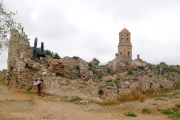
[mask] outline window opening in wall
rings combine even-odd
[[[121,38],[121,43],[123,43],[123,38]]]
[[[128,57],[129,55],[129,50],[128,52]]]
[[[128,35],[127,36],[128,38]]]
[[[122,52],[119,53],[122,54]]]
[[[128,43],[128,39],[127,37],[127,41]]]

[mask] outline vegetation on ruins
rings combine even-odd
[[[92,63],[88,63],[88,66],[92,68],[93,67]]]
[[[12,47],[16,47],[16,44],[11,41],[11,44],[8,37],[9,34],[10,36],[11,30],[11,29],[15,28],[16,30],[20,30],[18,31],[20,32],[15,35],[22,39],[23,37],[25,41],[26,40],[29,40],[27,36],[24,31],[24,29],[21,25],[21,23],[16,23],[15,19],[13,18],[16,14],[17,16],[17,10],[15,13],[11,11],[9,12],[8,12],[3,8],[5,8],[3,4],[3,0],[1,0],[0,7],[0,49],[4,49],[8,48],[9,44]]]
[[[95,63],[93,64],[98,65],[99,65],[100,61],[97,59],[95,58],[93,59]]]
[[[75,65],[74,69],[75,68],[77,70],[81,69],[80,68],[79,65]]]
[[[118,78],[117,76],[116,80],[120,80],[119,76]]]
[[[5,79],[0,78],[0,83],[1,85],[5,85],[4,80]]]
[[[127,75],[131,75],[133,72],[131,69],[129,69]]]
[[[73,56],[73,59],[78,60],[80,58],[77,56]]]
[[[110,80],[106,80],[106,82],[112,82],[112,79],[108,79]]]
[[[98,93],[101,95],[105,92],[101,89],[99,89]]]
[[[59,57],[58,53],[55,53],[55,55],[52,51],[48,50],[45,50],[45,54],[50,56],[54,59],[60,59],[60,55]]]

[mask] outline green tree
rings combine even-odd
[[[99,65],[100,61],[98,59],[94,58],[93,61],[94,59],[95,65]]]
[[[58,53],[55,53],[53,59],[60,59],[60,55],[59,57]]]
[[[17,11],[16,13],[10,11],[10,12],[5,11],[4,9],[3,0],[1,0],[0,7],[0,50],[3,49],[5,49],[9,47],[7,46],[13,47],[11,46],[16,46],[15,44],[11,43],[10,42],[8,36],[8,34],[9,36],[11,32],[11,28],[12,30],[13,28],[17,30],[18,30],[19,33],[17,33],[17,36],[21,38],[25,38],[25,40],[29,40],[27,36],[24,31],[24,27],[21,26],[21,23],[16,23],[15,18],[14,20],[13,16],[17,15]]]

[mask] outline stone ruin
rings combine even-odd
[[[84,99],[89,99],[93,100],[98,101],[106,100],[120,97],[122,93],[127,93],[135,91],[139,91],[141,93],[160,88],[161,85],[166,89],[170,89],[174,88],[174,82],[163,78],[158,76],[160,67],[162,69],[163,66],[159,67],[146,62],[140,59],[139,54],[137,59],[133,60],[129,57],[122,55],[116,54],[116,58],[109,62],[105,65],[102,65],[91,67],[88,66],[88,62],[80,58],[74,59],[70,57],[66,57],[59,59],[54,59],[48,55],[43,55],[44,44],[41,48],[36,48],[37,44],[35,42],[35,47],[31,47],[29,42],[17,36],[17,30],[11,30],[11,35],[10,40],[16,44],[16,48],[10,46],[8,54],[8,66],[7,75],[5,81],[6,85],[8,85],[18,89],[28,89],[34,82],[41,80],[43,81],[42,88],[42,92],[55,95],[59,95],[68,97],[76,97]],[[132,74],[127,75],[128,70],[132,70]],[[102,95],[98,93],[100,89],[104,91]],[[32,91],[36,91],[37,88],[33,86]],[[177,77],[177,82],[179,79]],[[101,75],[101,77],[97,77]],[[148,75],[152,75],[151,77]]]

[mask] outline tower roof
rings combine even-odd
[[[131,33],[125,28],[123,29],[122,29],[120,33],[124,32],[129,33]]]

